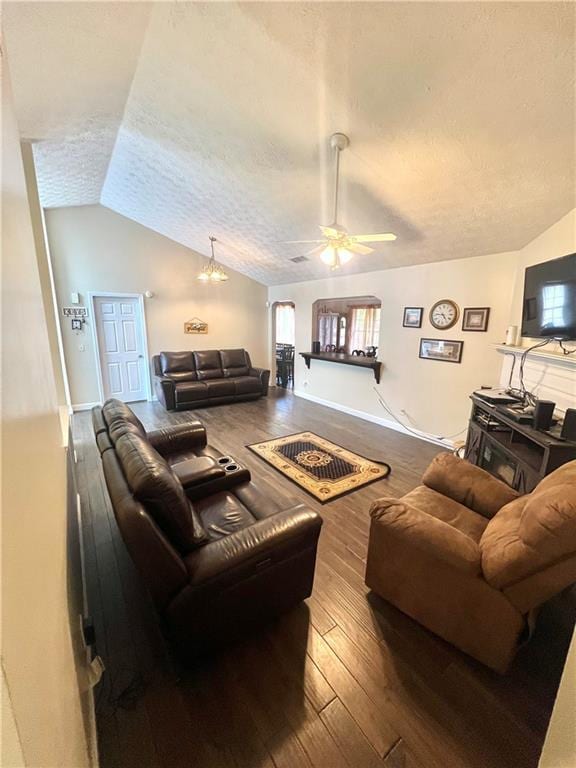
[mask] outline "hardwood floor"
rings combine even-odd
[[[363,582],[370,502],[381,495],[400,495],[416,485],[437,447],[297,398],[284,391],[273,390],[269,399],[170,415],[157,403],[137,403],[133,408],[148,429],[199,417],[207,427],[210,443],[241,460],[251,469],[254,481],[275,496],[300,501],[318,509],[324,518],[313,594],[307,603],[195,670],[183,672],[172,664],[149,600],[119,536],[106,491],[88,413],[75,414],[73,426],[79,489],[82,501],[88,598],[96,629],[97,647],[107,670],[95,693],[101,768],[379,768],[536,768],[576,613],[576,597],[568,591],[544,607],[534,638],[519,654],[510,675],[502,678],[465,656],[368,591]],[[388,461],[393,469],[389,478],[322,506],[246,449],[246,444],[307,429],[368,457]]]

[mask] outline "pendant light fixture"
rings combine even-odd
[[[218,240],[213,236],[209,236],[211,247],[211,256],[208,264],[204,266],[197,278],[199,280],[205,283],[210,283],[214,284],[224,282],[229,279],[227,274],[221,266],[215,262],[214,244]]]

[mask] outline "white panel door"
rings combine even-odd
[[[128,402],[147,399],[146,372],[147,368],[145,357],[143,318],[139,299],[132,297],[121,297],[98,296],[93,298],[99,349],[101,376],[105,398],[113,397]]]

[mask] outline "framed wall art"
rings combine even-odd
[[[414,328],[420,328],[422,324],[423,308],[421,307],[405,307],[403,315],[403,327]]]
[[[490,307],[482,307],[480,308],[466,308],[463,310],[462,331],[470,331],[483,332],[487,331],[490,312]]]
[[[463,348],[463,342],[456,340],[433,339],[421,338],[420,343],[419,357],[423,359],[455,363],[461,363]]]

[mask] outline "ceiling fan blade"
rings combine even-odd
[[[394,241],[398,238],[395,234],[391,233],[382,233],[378,234],[351,235],[350,239],[356,242],[375,242]]]
[[[375,250],[368,246],[362,245],[351,240],[346,246],[346,249],[355,254],[362,255],[366,255],[373,252]]]
[[[320,225],[320,229],[324,235],[328,238],[336,238],[346,234],[346,230],[339,225],[334,224],[330,226]]]

